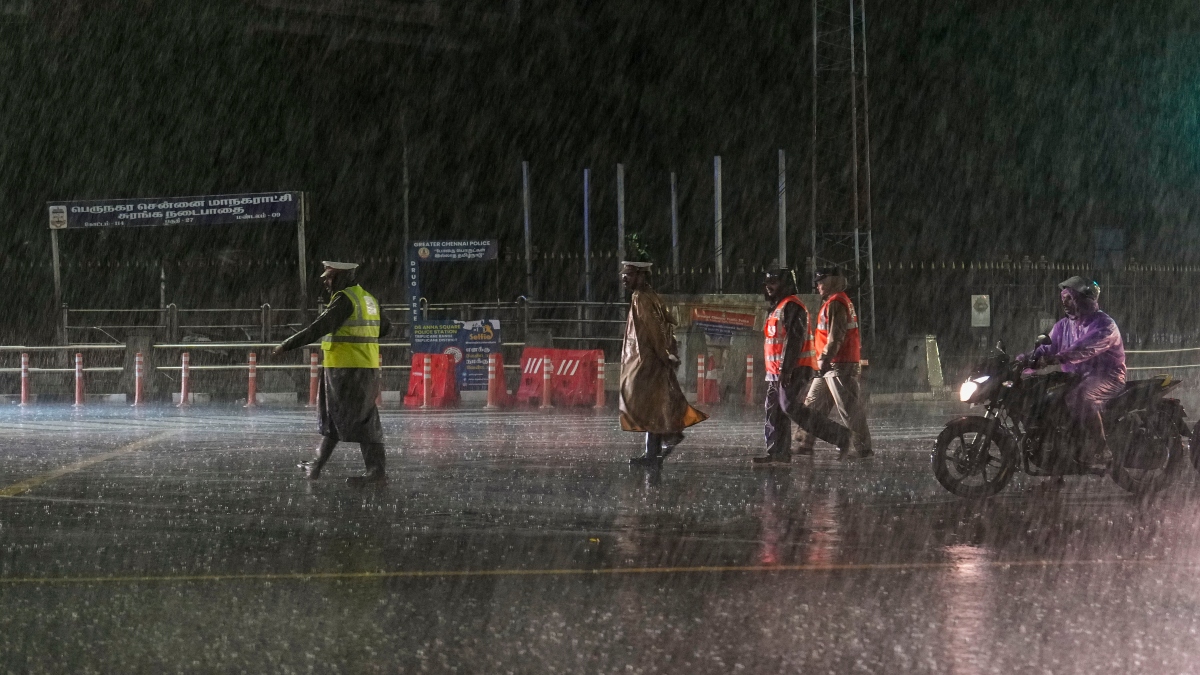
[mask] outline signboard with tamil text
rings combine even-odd
[[[691,321],[693,326],[698,327],[711,339],[728,339],[739,331],[753,330],[756,323],[756,314],[705,307],[694,307],[691,312]]]
[[[85,201],[57,201],[48,203],[49,227],[53,230],[81,229],[113,227],[150,227],[180,225],[221,225],[244,224],[295,223],[299,220],[300,192],[274,192],[267,193],[161,198],[112,199]]]

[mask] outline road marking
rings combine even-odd
[[[1146,566],[1159,565],[1190,569],[1200,567],[1197,563],[1174,562],[1151,559],[1101,560],[1067,561],[1060,560],[878,563],[811,565],[655,567],[637,568],[563,569],[431,570],[340,572],[180,575],[156,576],[30,577],[0,578],[0,584],[148,583],[152,582],[173,583],[239,581],[285,581],[354,580],[362,581],[394,579],[573,576],[613,576],[667,574],[758,573],[804,572],[821,573],[845,571],[899,571],[980,568],[1102,566]]]
[[[113,450],[96,455],[30,478],[11,485],[0,490],[0,497],[7,498],[18,496],[42,484],[67,474],[73,473],[116,457],[132,453],[148,445],[175,434],[175,431],[169,431],[134,442]]]

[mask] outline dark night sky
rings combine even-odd
[[[312,257],[399,257],[403,117],[410,146],[414,237],[495,236],[510,253],[520,248],[520,160],[533,165],[535,238],[540,251],[577,253],[581,249],[580,171],[591,166],[597,248],[613,248],[615,227],[614,164],[627,164],[629,227],[644,232],[655,254],[667,256],[667,172],[680,173],[685,265],[709,262],[713,154],[723,155],[729,256],[759,266],[773,258],[775,149],[789,151],[791,238],[807,238],[811,44],[808,3],[575,3],[525,2],[520,25],[490,29],[459,20],[447,33],[478,49],[449,51],[245,30],[270,13],[249,2],[144,2],[70,3],[1,24],[0,147],[0,243],[8,266],[37,263],[20,292],[43,296],[49,281],[46,200],[300,189],[313,193]],[[1183,0],[1144,2],[909,2],[868,4],[874,217],[878,260],[964,260],[1028,255],[1087,261],[1093,228],[1125,228],[1133,257],[1196,262],[1200,161],[1200,7]],[[281,304],[294,256],[290,233],[226,228],[219,232],[131,231],[73,237],[63,245],[71,262],[128,258],[148,266],[129,272],[73,270],[67,294],[74,304],[156,304],[156,262],[212,259],[224,248],[279,262],[255,272],[268,283],[252,284],[228,265],[178,281],[198,300],[246,305],[269,299]],[[376,284],[394,276],[382,263],[375,266]]]

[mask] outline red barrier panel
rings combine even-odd
[[[521,403],[530,404],[534,402],[543,403],[543,391],[545,384],[544,360],[550,358],[550,403],[559,406],[580,406],[595,405],[597,398],[597,365],[604,353],[600,350],[566,350],[543,348],[527,348],[523,351],[521,360],[522,372],[521,382],[515,398]]]
[[[424,364],[426,357],[431,360],[429,399],[429,407],[448,407],[457,404],[459,400],[456,381],[454,356],[445,354],[414,354],[408,389],[404,401],[405,406],[423,406],[425,397],[425,387]]]

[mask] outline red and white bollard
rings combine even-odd
[[[75,407],[80,407],[84,405],[84,382],[83,359],[82,353],[75,353]]]
[[[383,362],[382,351],[378,355],[378,362],[379,368],[377,378],[377,395],[375,401],[377,408],[382,407],[383,399],[382,395],[383,387]]]
[[[310,375],[309,398],[308,407],[316,407],[317,401],[319,381],[319,372],[318,355],[314,352],[310,354]]]
[[[422,408],[429,408],[432,404],[432,356],[426,353],[423,360],[422,379],[423,401]]]
[[[257,394],[257,357],[255,352],[250,352],[248,356],[248,393],[246,407],[255,407]]]
[[[144,358],[142,352],[135,353],[135,369],[134,406],[139,406],[144,404]]]
[[[602,353],[597,360],[597,367],[595,408],[604,408],[606,405],[606,394],[605,390],[606,378],[606,367],[605,358]]]
[[[181,386],[179,407],[185,407],[190,405],[190,356],[188,352],[181,353]]]
[[[20,406],[29,406],[30,390],[30,378],[29,353],[21,353],[21,399]]]
[[[746,358],[745,391],[745,404],[748,406],[753,406],[755,402],[754,399],[754,357],[747,353]]]
[[[697,404],[707,404],[706,393],[707,388],[706,383],[706,354],[697,354],[697,393],[696,400]]]
[[[489,354],[488,361],[487,403],[485,407],[488,409],[494,409],[499,407],[497,389],[497,370],[499,354]]]
[[[546,409],[552,408],[552,373],[553,365],[550,357],[546,355],[543,359],[543,395],[541,404],[541,408]]]

